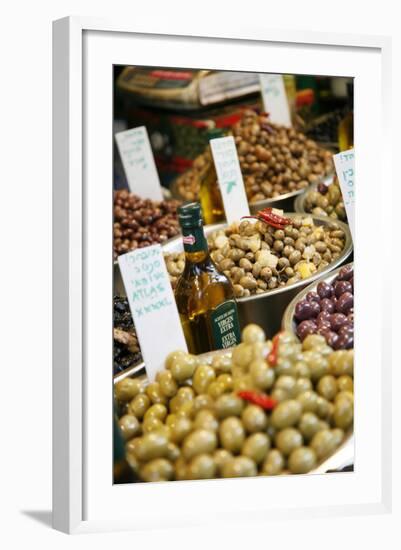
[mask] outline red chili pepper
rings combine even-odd
[[[278,229],[284,229],[285,226],[292,223],[291,219],[278,215],[273,212],[271,206],[260,211],[254,216],[245,216],[242,218],[250,218],[257,219],[266,223]]]
[[[279,331],[279,333],[275,335],[272,341],[272,348],[267,358],[268,363],[272,366],[274,366],[277,364],[278,352],[279,338],[281,333]]]
[[[277,405],[277,401],[269,396],[265,394],[249,390],[238,391],[237,394],[238,396],[246,401],[247,401],[259,406],[265,410],[271,410]]]

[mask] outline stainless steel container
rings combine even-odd
[[[316,291],[318,284],[323,281],[329,283],[330,283],[336,278],[339,273],[340,269],[345,266],[341,266],[336,269],[325,276],[320,277],[319,279],[310,284],[295,296],[288,305],[284,313],[282,320],[282,328],[287,331],[295,333],[296,329],[296,324],[294,318],[295,309],[296,305],[299,301],[303,300],[308,293],[312,291]],[[346,265],[353,266],[353,261]]]
[[[337,449],[335,453],[323,461],[313,470],[308,474],[319,474],[329,472],[341,471],[342,469],[352,467],[354,460],[354,439],[353,432],[349,432],[341,446]],[[114,376],[114,384],[123,379],[129,377],[140,377],[146,380],[146,375],[145,364],[141,363],[135,367],[128,369],[122,373]],[[202,357],[202,363],[210,364],[216,355],[231,355],[231,349],[220,350],[203,354],[197,357]]]

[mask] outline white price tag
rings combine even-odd
[[[354,149],[341,152],[333,156],[335,167],[341,190],[343,196],[344,204],[352,237],[354,238],[354,213],[355,191],[355,161]]]
[[[274,123],[288,127],[292,126],[290,110],[286,93],[283,76],[274,74],[259,74],[264,110],[269,113],[270,120]]]
[[[163,200],[162,190],[151,147],[146,128],[143,126],[119,132],[115,134],[117,144],[127,179],[130,191],[143,198],[148,198],[157,201]]]
[[[226,219],[229,224],[239,220],[243,216],[249,216],[250,212],[241,171],[234,138],[230,136],[210,140],[210,144],[217,175],[218,183],[222,196]]]
[[[187,351],[187,347],[166,266],[160,244],[138,249],[118,257],[119,266],[144,361],[148,378],[154,380],[157,372],[163,369],[166,356],[172,351],[181,349]]]

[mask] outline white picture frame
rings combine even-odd
[[[166,30],[144,28],[125,22],[71,16],[54,22],[53,43],[53,527],[68,533],[125,529],[139,529],[241,520],[263,522],[267,518],[299,518],[322,514],[341,515],[390,512],[391,503],[390,431],[383,428],[391,423],[391,375],[390,334],[383,329],[383,308],[389,307],[391,297],[382,292],[390,282],[386,273],[375,280],[365,269],[385,221],[385,206],[371,192],[375,181],[391,181],[388,153],[388,130],[390,118],[390,38],[383,37],[252,29],[203,30],[170,24]],[[112,424],[109,363],[111,310],[111,203],[112,84],[111,67],[113,63],[217,68],[255,71],[341,75],[355,77],[355,126],[358,180],[365,183],[358,190],[356,209],[356,316],[356,469],[355,473],[307,476],[112,486],[111,455]],[[128,503],[140,495],[142,506],[129,515],[122,515],[115,507],[116,499]],[[371,211],[376,211],[377,232],[367,246],[363,236]],[[370,316],[363,315],[363,303],[370,291]],[[385,187],[387,201],[391,201],[391,185]],[[377,77],[369,84],[367,70]],[[369,433],[376,445],[370,446],[366,437]],[[268,504],[263,497],[267,488],[270,496]],[[241,494],[241,506],[236,505],[239,490]],[[174,494],[174,506],[166,506]],[[184,506],[192,497],[193,507]],[[389,254],[389,242],[382,253]]]

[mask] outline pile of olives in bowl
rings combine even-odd
[[[322,335],[309,335],[301,344],[293,333],[281,332],[271,341],[266,341],[265,333],[259,326],[252,324],[244,328],[241,343],[230,350],[195,356],[182,351],[171,352],[166,358],[165,369],[158,372],[155,381],[149,383],[143,379],[126,377],[115,384],[115,398],[119,415],[119,426],[125,441],[126,460],[139,480],[146,482],[295,474],[304,474],[312,471],[338,448],[349,435],[353,424],[353,350],[332,350]]]
[[[305,192],[305,195],[299,198],[303,200],[303,208],[305,212],[311,213],[317,216],[328,216],[333,219],[338,219],[345,222],[347,219],[344,203],[340,187],[337,178],[329,186],[322,182]]]
[[[353,348],[354,342],[354,298],[353,293],[354,289],[353,266],[350,264],[340,269],[338,275],[330,282],[322,281],[317,284],[316,291],[312,290],[306,293],[305,297],[297,302],[294,312],[294,318],[296,325],[296,333],[302,342],[311,334],[321,334],[333,349],[346,349]]]

